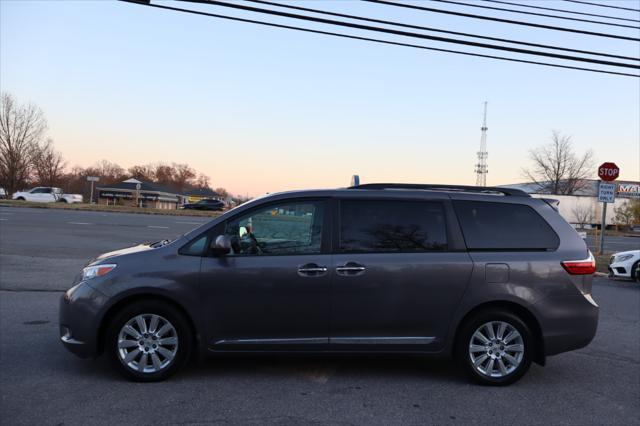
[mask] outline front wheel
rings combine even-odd
[[[129,379],[142,382],[161,381],[171,376],[182,367],[189,355],[192,340],[190,327],[182,314],[171,305],[158,301],[144,301],[127,306],[115,316],[109,328],[106,345],[116,368]]]
[[[638,261],[632,266],[631,273],[631,278],[635,280],[636,282],[640,284],[640,261]]]
[[[481,384],[499,386],[508,385],[517,381],[526,373],[532,362],[534,340],[528,327],[519,317],[507,311],[497,309],[479,312],[469,319],[462,327],[456,347],[456,356],[468,375]]]

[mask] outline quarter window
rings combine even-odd
[[[321,252],[322,232],[324,212],[324,201],[306,201],[305,202],[281,204],[270,206],[232,220],[227,223],[225,233],[231,237],[232,249],[232,255],[286,255],[313,254]]]
[[[468,250],[555,250],[559,244],[558,236],[542,217],[533,209],[527,205],[521,204],[467,201],[454,201],[454,205],[464,236]]]
[[[447,246],[445,216],[443,206],[436,202],[349,200],[341,201],[340,251],[346,253],[369,252],[415,252],[438,251],[446,250]]]

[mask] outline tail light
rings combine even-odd
[[[569,274],[574,275],[590,275],[596,273],[596,264],[595,259],[590,251],[588,259],[565,261],[561,262],[563,267]]]

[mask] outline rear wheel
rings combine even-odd
[[[159,301],[145,301],[132,304],[126,307],[117,314],[111,323],[107,333],[106,347],[115,367],[129,379],[146,382],[164,380],[180,369],[188,358],[192,343],[191,330],[185,318],[179,311],[169,304]]]
[[[475,313],[462,327],[456,346],[456,356],[468,375],[481,384],[499,386],[509,385],[520,379],[530,367],[532,360],[534,342],[530,331],[526,324],[517,316],[508,311],[495,309]]]

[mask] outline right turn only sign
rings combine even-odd
[[[617,185],[616,183],[612,183],[600,181],[599,185],[598,196],[598,202],[611,203],[615,202],[615,197]]]

